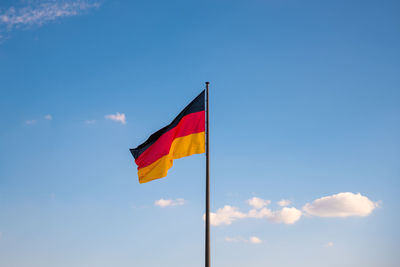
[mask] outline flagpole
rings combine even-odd
[[[206,203],[205,226],[205,267],[210,267],[210,218],[209,214],[210,212],[210,195],[209,188],[210,184],[209,171],[209,82],[205,82],[206,86]]]

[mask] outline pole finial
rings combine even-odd
[[[206,81],[205,83],[206,85],[210,84],[210,82]]]

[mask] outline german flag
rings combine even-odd
[[[173,160],[192,155],[197,154],[205,153],[205,91],[202,91],[171,123],[153,134],[142,144],[136,148],[130,150],[138,167],[138,175],[140,183],[145,183],[157,179],[165,177],[173,164]]]

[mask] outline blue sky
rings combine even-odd
[[[400,233],[398,226],[400,202],[400,62],[400,5],[398,1],[188,1],[91,1],[79,0],[51,1],[20,0],[0,2],[0,224],[0,266],[31,267],[179,266],[192,267],[203,266],[205,165],[204,154],[176,160],[167,178],[140,185],[137,180],[136,167],[128,149],[139,145],[152,133],[170,122],[204,87],[204,81],[210,81],[212,212],[212,266],[283,266],[334,266],[393,267],[399,265]]]

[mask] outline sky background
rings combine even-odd
[[[212,266],[227,267],[251,266],[302,267],[338,266],[399,267],[400,233],[398,225],[400,218],[400,5],[399,1],[226,0],[202,1],[91,1],[77,0],[55,1],[2,1],[0,8],[0,265],[6,267],[125,267],[132,266],[199,267],[204,265],[204,227],[205,155],[197,155],[177,160],[166,178],[139,185],[136,166],[129,151],[146,140],[149,135],[170,122],[204,87],[204,81],[210,81],[210,117],[211,209],[221,222],[211,228]],[[270,214],[256,218],[249,216],[252,208]],[[247,201],[255,197],[259,205]],[[288,200],[280,206],[277,201]]]

